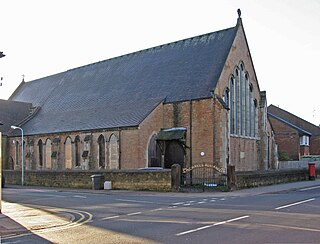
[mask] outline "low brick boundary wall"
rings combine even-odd
[[[158,170],[160,171],[152,170],[149,171],[145,170],[119,170],[117,171],[25,171],[24,178],[25,185],[34,186],[60,187],[65,188],[75,188],[92,189],[92,181],[91,176],[94,175],[99,174],[103,175],[104,181],[112,181],[112,189],[131,190],[169,191],[171,191],[171,170]],[[21,185],[21,171],[8,170],[4,170],[4,173],[6,184]]]
[[[171,191],[171,170],[149,170],[119,170],[117,171],[25,171],[25,185],[34,186],[60,187],[65,188],[75,188],[92,189],[92,181],[91,176],[94,175],[99,174],[103,175],[104,181],[112,181],[112,189],[121,190],[135,190],[164,191],[166,192]],[[299,181],[304,181],[309,179],[308,170],[304,169],[298,170],[286,170],[264,171],[259,172],[255,171],[245,172],[236,172],[236,188],[239,189],[255,187],[275,184]],[[4,170],[4,173],[6,184],[21,185],[21,171],[8,170]],[[320,169],[317,167],[317,178],[320,178]]]
[[[309,173],[307,169],[302,169],[298,170],[286,170],[272,171],[250,172],[236,172],[236,181],[237,189],[249,188],[254,187],[269,185],[292,182],[309,180]],[[320,178],[320,171],[317,167],[317,178]]]

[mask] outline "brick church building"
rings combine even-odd
[[[26,170],[102,170],[135,169],[147,167],[169,168],[176,163],[184,167],[191,167],[199,163],[208,163],[225,172],[228,165],[234,165],[237,171],[267,170],[275,166],[276,154],[273,133],[267,118],[267,108],[266,93],[260,90],[243,26],[240,12],[236,26],[226,29],[170,43],[84,66],[28,82],[23,81],[7,101],[0,101],[0,107],[7,106],[6,113],[15,113],[24,114],[23,119],[16,120],[14,125],[22,128],[24,132],[24,154]],[[6,148],[7,154],[4,163],[6,169],[21,169],[21,134],[19,130],[12,130],[7,124],[6,137]]]

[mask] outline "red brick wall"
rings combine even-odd
[[[273,105],[268,106],[268,112],[269,112],[301,128],[311,133],[312,133],[312,135],[310,139],[310,146],[309,151],[311,155],[320,155],[320,127],[312,124],[288,112]]]
[[[278,151],[279,153],[283,152],[287,152],[288,153],[291,160],[299,160],[300,148],[300,138],[298,133],[295,129],[288,125],[270,116],[269,117],[270,123],[271,123],[274,130],[275,135],[275,139],[278,146]]]

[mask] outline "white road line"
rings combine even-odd
[[[200,202],[197,203],[199,204],[207,203],[204,201],[200,201]]]
[[[127,214],[127,216],[131,216],[141,214],[143,212],[134,212],[136,213],[131,213]]]
[[[275,210],[277,210],[290,207],[293,206],[301,204],[312,201],[316,200],[314,199],[316,198],[313,198],[309,199],[302,201],[286,205],[275,208]]]
[[[118,201],[130,202],[139,203],[145,203],[154,204],[157,202],[143,201],[135,200],[121,199],[115,199]]]
[[[220,222],[218,222],[214,224],[201,227],[187,231],[176,234],[176,236],[179,236],[195,232],[205,229],[216,226],[221,225],[232,222],[244,219],[250,217],[246,215],[247,216],[243,216],[236,218]]]
[[[74,195],[71,197],[78,198],[82,198],[86,199],[88,197],[79,195]]]
[[[151,212],[159,211],[164,210],[162,208],[158,208],[158,209],[151,210]]]
[[[173,208],[177,208],[179,206],[170,206],[167,208],[172,209]]]
[[[320,186],[315,186],[313,187],[305,188],[298,190],[300,191],[304,191],[311,190],[315,189],[320,188]]]
[[[105,220],[118,218],[121,216],[116,215],[118,216],[112,216],[104,218],[101,220]]]
[[[181,205],[185,203],[186,202],[180,202],[176,203],[171,204],[173,205]]]

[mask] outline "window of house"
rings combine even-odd
[[[310,139],[309,136],[305,135],[304,135],[300,137],[300,145],[309,146]]]

